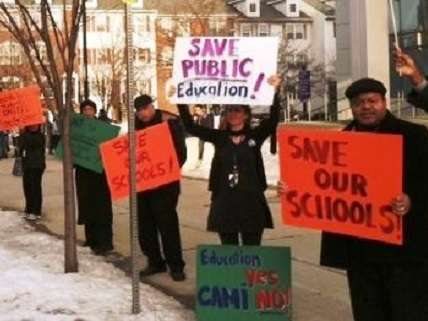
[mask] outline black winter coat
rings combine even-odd
[[[355,238],[326,232],[322,234],[321,253],[321,265],[337,268],[346,269],[353,263],[360,264],[371,262],[395,263],[400,264],[418,261],[428,260],[428,142],[428,131],[424,126],[418,125],[396,118],[389,111],[376,132],[381,133],[403,135],[403,192],[410,197],[412,204],[411,209],[403,219],[403,228],[404,238],[402,246],[392,245],[380,242]],[[354,121],[343,130],[352,130],[355,125]],[[400,173],[390,173],[395,176]]]
[[[210,142],[214,145],[215,150],[211,165],[209,180],[209,189],[212,193],[212,201],[208,223],[208,230],[219,232],[254,232],[273,227],[272,217],[264,195],[267,185],[263,160],[261,152],[261,147],[267,137],[275,133],[279,118],[279,98],[275,96],[274,104],[271,106],[269,119],[263,120],[259,126],[253,129],[247,127],[242,133],[245,137],[244,146],[233,148],[230,137],[232,133],[227,130],[218,130],[208,128],[195,124],[191,116],[187,105],[179,105],[178,109],[186,129],[191,135],[196,136],[205,141]],[[247,166],[244,166],[246,186],[241,186],[241,193],[233,189],[228,191],[227,182],[227,177],[230,171],[230,153],[236,151],[241,157],[247,153]],[[253,195],[252,199],[242,199],[247,195]]]
[[[76,193],[78,201],[78,224],[107,224],[111,225],[113,216],[112,207],[112,203],[110,191],[105,173],[100,173],[75,165],[75,171]]]
[[[218,188],[219,183],[218,180],[222,161],[220,155],[221,150],[230,140],[231,131],[212,129],[195,124],[190,113],[187,105],[178,105],[179,112],[187,132],[192,135],[196,136],[205,141],[210,142],[214,145],[215,151],[211,166],[209,181],[209,190],[215,193]],[[259,126],[253,129],[247,129],[244,134],[250,139],[253,139],[256,143],[256,148],[254,149],[256,153],[256,160],[259,185],[260,190],[265,191],[267,187],[264,165],[261,153],[261,146],[269,135],[275,134],[277,125],[279,121],[280,100],[278,96],[276,95],[270,110],[270,117],[262,121]]]
[[[99,173],[75,164],[75,174],[76,192],[78,203],[78,224],[81,225],[88,224],[107,225],[111,225],[113,221],[112,199],[105,172]]]
[[[184,130],[180,121],[178,117],[168,112],[157,109],[154,118],[150,122],[146,123],[143,122],[136,117],[135,124],[135,129],[140,130],[156,125],[160,124],[165,121],[167,122],[171,133],[171,135],[179,164],[181,168],[185,162],[187,158],[187,150],[185,142],[185,135]],[[162,186],[150,191],[151,192],[158,190],[167,190],[171,189],[173,190],[180,189],[180,182],[178,181]],[[143,196],[145,192],[140,192],[138,195]]]
[[[40,131],[34,132],[27,131],[21,134],[19,139],[20,145],[20,150],[23,160],[23,169],[45,169],[46,165],[45,154],[45,137]]]
[[[420,108],[426,111],[428,111],[428,86],[426,86],[423,90],[419,92],[415,90],[411,91],[408,95],[407,98],[408,102],[415,106],[415,107]]]

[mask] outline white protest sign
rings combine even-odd
[[[197,37],[191,38],[176,38],[172,84],[176,87],[176,94],[170,98],[172,103],[181,104],[236,104],[259,105],[271,105],[274,97],[274,88],[268,84],[267,79],[277,73],[277,66],[279,39],[274,37]]]

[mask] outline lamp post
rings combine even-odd
[[[88,67],[87,46],[87,27],[86,0],[83,0],[83,11],[82,15],[83,21],[83,54],[84,74],[84,96],[85,100],[89,98],[89,92],[88,71]]]
[[[130,238],[132,281],[132,313],[137,315],[140,311],[139,292],[139,271],[137,262],[138,252],[138,228],[136,185],[136,148],[135,125],[135,115],[133,109],[133,100],[135,93],[133,48],[133,31],[132,8],[129,2],[124,1],[125,18],[125,22],[127,74],[126,88],[128,109],[128,126],[129,148],[129,160],[130,164],[129,169],[129,177],[130,195],[129,199],[130,217]]]

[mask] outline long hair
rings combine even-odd
[[[247,115],[247,119],[245,120],[244,129],[250,129],[251,125],[252,114],[251,111],[250,107],[247,105],[233,105],[237,107],[241,107],[244,109],[244,113]],[[229,125],[227,121],[227,109],[229,106],[228,104],[224,110],[223,110],[220,121],[219,129],[222,130],[229,130]]]

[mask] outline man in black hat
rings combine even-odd
[[[180,234],[179,229],[178,215],[176,209],[180,191],[180,182],[178,181],[151,190],[138,193],[139,236],[139,240],[142,251],[148,260],[148,264],[146,268],[140,272],[140,276],[143,277],[158,273],[165,272],[168,265],[170,275],[174,281],[182,281],[186,278],[183,270],[185,264],[183,260]],[[186,149],[184,131],[178,119],[175,115],[154,108],[153,103],[153,99],[147,95],[141,95],[135,99],[134,104],[136,111],[136,129],[144,129],[161,123],[165,121],[168,123],[177,156],[181,167],[186,159]],[[162,257],[159,241],[159,233],[162,243],[163,256]]]
[[[403,225],[404,241],[402,246],[386,244],[380,242],[323,232],[321,248],[321,265],[347,270],[348,281],[354,317],[355,321],[401,321],[428,320],[428,166],[428,130],[424,127],[395,118],[386,108],[387,104],[385,96],[386,90],[382,83],[374,79],[366,78],[354,82],[346,91],[346,95],[350,102],[354,119],[344,130],[352,131],[402,135],[403,139],[403,155],[389,155],[389,157],[403,157],[404,164],[403,173],[390,173],[390,175],[403,175],[403,193],[391,201],[391,209],[394,214],[403,216]]]

